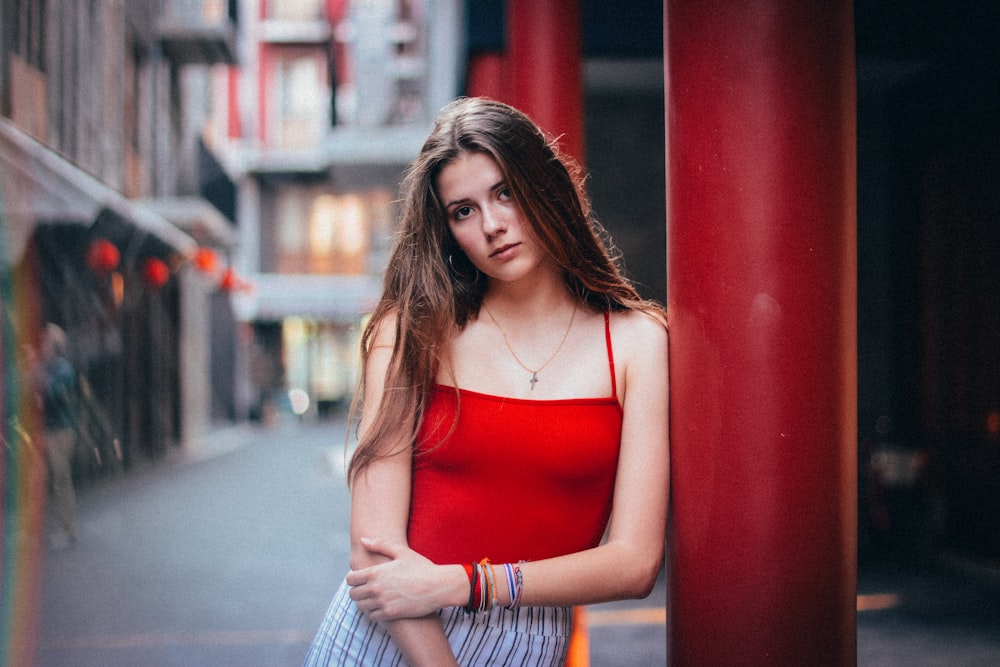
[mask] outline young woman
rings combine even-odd
[[[307,656],[306,665],[557,665],[563,662],[571,629],[571,606],[649,595],[662,561],[668,498],[667,335],[663,310],[642,300],[620,273],[589,210],[580,175],[527,116],[502,103],[476,98],[457,100],[443,110],[407,177],[401,226],[386,275],[384,293],[363,335],[363,401],[358,444],[347,472],[351,489],[351,568]]]

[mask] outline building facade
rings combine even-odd
[[[355,3],[344,0],[244,0],[241,4],[240,66],[218,74],[214,98],[220,105],[212,111],[214,145],[238,189],[239,271],[249,278],[250,287],[233,296],[239,318],[245,323],[238,384],[245,415],[268,421],[283,411],[320,416],[349,400],[355,382],[359,320],[377,298],[394,225],[396,196],[404,168],[416,155],[436,110],[459,93],[463,3],[458,0],[375,0]]]
[[[232,379],[227,377],[225,358],[235,336],[235,319],[219,278],[230,249],[239,240],[233,225],[235,190],[203,135],[211,71],[219,64],[235,63],[236,5],[218,0],[53,2],[45,0],[3,0],[0,4],[0,158],[5,328],[4,366],[26,371],[25,355],[38,346],[40,326],[52,322],[66,331],[70,359],[87,384],[84,412],[89,416],[93,442],[77,455],[77,472],[89,474],[165,455],[170,448],[198,442],[214,418],[233,416]],[[17,409],[6,405],[8,431]],[[220,258],[214,267],[203,258]]]

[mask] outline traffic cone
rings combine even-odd
[[[587,613],[585,607],[573,607],[573,613],[574,617],[572,634],[570,638],[565,667],[589,667],[590,662],[589,645],[589,631],[587,621]]]

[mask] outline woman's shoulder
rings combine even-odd
[[[626,360],[640,360],[648,358],[650,354],[665,354],[668,344],[668,333],[665,318],[658,312],[635,309],[611,312],[611,334],[616,356]]]
[[[619,311],[612,311],[610,315],[611,319],[612,334],[630,338],[637,337],[641,339],[642,337],[667,338],[667,327],[665,315],[659,311],[639,309],[637,308]]]
[[[397,306],[377,310],[371,315],[366,327],[365,338],[368,344],[368,351],[378,348],[387,347],[392,350],[396,338],[399,314]]]

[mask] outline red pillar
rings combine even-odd
[[[582,34],[580,0],[507,0],[506,22],[509,63],[511,104],[525,112],[551,135],[560,136],[560,148],[582,163],[584,159],[582,52]]]
[[[664,29],[667,126],[668,282],[671,340],[672,529],[670,540],[670,653],[672,665],[853,665],[856,660],[855,616],[856,544],[856,203],[854,43],[851,3],[822,0],[666,0]]]
[[[488,52],[470,56],[467,72],[467,94],[472,97],[485,96],[503,102],[510,103],[506,72],[507,66],[504,54]]]

